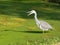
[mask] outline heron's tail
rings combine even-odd
[[[50,30],[54,30],[56,28],[50,28]]]

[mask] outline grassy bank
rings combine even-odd
[[[33,45],[37,44],[38,45],[45,45],[43,44],[48,45],[49,44],[50,45],[54,45],[52,44],[56,45],[60,43],[60,34],[59,36],[60,32],[60,6],[57,4],[48,3],[38,2],[40,3],[36,2],[35,3],[27,2],[29,3],[25,2],[15,2],[3,1],[5,2],[1,1],[0,2],[0,45],[31,45],[29,44]],[[29,16],[28,17],[26,12],[30,10],[31,10],[34,9],[37,11],[38,15],[38,19],[46,21],[50,24],[51,24],[54,29],[52,30],[54,31],[50,31],[43,34],[41,30],[41,29],[38,28],[35,23],[34,19],[34,15]]]

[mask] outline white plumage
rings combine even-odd
[[[35,10],[32,10],[26,13],[30,13],[28,15],[34,14],[34,16],[37,26],[44,31],[49,31],[47,30],[52,29],[52,26],[46,22],[42,20],[38,20],[37,18],[37,14]]]

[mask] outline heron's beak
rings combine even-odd
[[[30,16],[32,14],[31,11],[26,12],[30,14],[27,15]]]

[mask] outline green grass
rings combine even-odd
[[[5,1],[5,2],[0,1],[0,45],[30,45],[28,44],[33,45],[37,45],[35,44],[40,45],[49,45],[47,44],[52,45],[58,45],[60,42],[60,34],[59,36],[60,32],[60,6],[55,4],[47,3],[39,2],[41,3],[35,2],[36,3],[27,2],[29,3],[24,2],[26,3],[22,2],[9,2]],[[47,22],[52,25],[53,29],[54,27],[53,31],[49,31],[43,34],[41,30],[42,29],[39,29],[36,25],[34,20],[34,16],[33,15],[29,16],[28,17],[26,12],[32,9],[35,9],[37,11],[38,15],[38,19],[43,20]],[[38,43],[35,43],[36,42]]]

